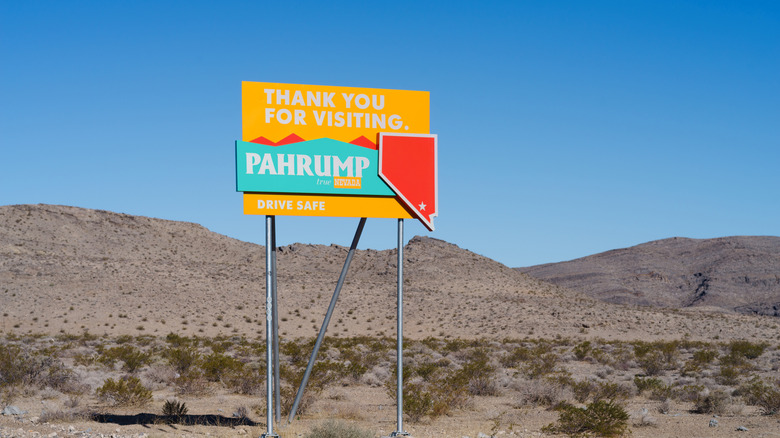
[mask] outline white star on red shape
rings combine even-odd
[[[426,205],[424,202],[421,202],[419,205],[420,212],[421,211],[425,211]]]

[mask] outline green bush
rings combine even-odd
[[[665,369],[674,369],[677,365],[677,360],[679,353],[680,341],[663,342],[659,341],[650,343],[641,341],[637,341],[632,344],[634,349],[634,354],[639,365],[644,370],[644,374],[653,376],[662,374]]]
[[[561,413],[557,422],[541,428],[544,433],[560,433],[575,437],[592,435],[604,437],[614,437],[623,435],[627,431],[629,415],[622,406],[612,401],[599,400],[589,404],[584,409],[568,404],[561,405],[556,409]]]
[[[535,379],[541,377],[546,376],[555,372],[555,367],[558,361],[558,356],[554,353],[550,352],[534,357],[523,369],[523,373],[530,379]]]
[[[715,380],[719,383],[723,385],[733,386],[737,384],[742,373],[739,369],[733,366],[721,366],[719,372],[715,377]]]
[[[166,337],[166,341],[173,347],[183,347],[190,346],[195,343],[193,340],[187,337],[183,337],[177,334],[173,333],[169,333]]]
[[[745,370],[753,368],[750,361],[761,356],[768,345],[764,343],[758,344],[754,344],[748,341],[742,341],[736,340],[729,343],[728,348],[729,352],[720,358],[721,367],[728,367]]]
[[[638,359],[640,359],[653,350],[653,344],[648,342],[640,341],[636,341],[632,343],[635,357]]]
[[[583,381],[575,381],[569,377],[567,384],[570,386],[576,400],[581,403],[585,403],[590,397],[594,390],[596,385],[593,382],[585,380]],[[560,381],[563,383],[563,379],[556,379]]]
[[[238,370],[233,371],[222,376],[222,382],[226,388],[239,394],[248,395],[258,394],[262,390],[264,381],[264,373],[262,373],[257,369],[253,369],[248,366],[244,366]]]
[[[329,420],[321,424],[313,427],[310,432],[303,436],[306,438],[372,438],[375,436],[372,432],[362,429],[357,426],[338,421]]]
[[[671,369],[677,367],[677,360],[679,356],[680,341],[669,341],[667,342],[657,342],[653,344],[661,354],[663,359],[665,369]]]
[[[200,366],[204,372],[204,376],[210,381],[215,382],[221,381],[226,376],[242,373],[244,366],[242,362],[232,357],[217,353],[212,353],[204,358]]]
[[[743,396],[747,404],[759,407],[763,415],[771,415],[780,412],[780,382],[773,387],[757,377],[753,377],[750,381],[738,389],[738,394]]]
[[[750,360],[758,358],[765,350],[769,346],[765,343],[755,344],[745,340],[734,340],[729,345],[729,354],[733,356],[743,357],[744,358]]]
[[[471,352],[466,362],[462,365],[461,369],[456,371],[448,378],[450,386],[456,385],[461,388],[465,383],[468,390],[471,395],[486,396],[493,396],[498,395],[499,391],[495,383],[494,375],[496,368],[490,363],[490,359],[488,351],[479,347]]]
[[[66,392],[72,392],[76,390],[78,385],[74,385],[73,373],[58,360],[52,357],[33,354],[14,345],[0,345],[0,389],[9,388],[17,386],[42,388],[49,387]]]
[[[660,378],[636,376],[634,378],[634,383],[636,386],[639,393],[649,392],[648,399],[661,401],[674,397],[674,391],[672,386],[666,385]]]
[[[637,361],[640,367],[647,376],[655,376],[663,374],[665,366],[663,353],[659,351],[652,351],[637,358]]]
[[[659,378],[649,377],[635,376],[633,380],[636,386],[639,393],[641,394],[646,391],[652,391],[661,388],[665,386],[663,381]]]
[[[403,390],[403,411],[409,418],[410,422],[419,422],[423,417],[434,414],[434,410],[438,411],[442,409],[440,395],[435,388],[420,382],[405,382]]]
[[[97,360],[105,365],[112,368],[117,360],[124,362],[123,363],[123,370],[130,373],[134,373],[149,362],[151,355],[143,352],[131,345],[122,345],[105,350],[98,356]]]
[[[36,368],[34,364],[29,358],[18,346],[12,345],[0,345],[0,388],[13,385],[22,384],[34,379],[39,372]]]
[[[327,360],[315,362],[308,380],[304,393],[297,410],[297,414],[303,414],[314,400],[314,396],[322,392],[327,385],[344,375],[342,364],[332,361]],[[293,367],[283,364],[280,367],[280,376],[282,385],[280,389],[280,393],[282,401],[282,413],[287,416],[291,409],[303,378],[306,362],[302,360],[301,366],[297,367]]]
[[[486,364],[486,359],[478,352],[471,354],[470,358],[461,369],[453,371],[440,366],[434,367],[425,366],[421,368],[415,367],[404,367],[403,409],[405,413],[412,422],[417,422],[425,417],[434,418],[447,414],[454,408],[463,406],[468,399],[469,383],[483,378],[493,372],[493,368]],[[397,369],[395,366],[385,385],[388,395],[397,401]],[[422,369],[424,377],[415,372]]]
[[[99,400],[114,406],[141,406],[149,403],[152,399],[152,394],[150,390],[143,386],[137,377],[129,376],[131,377],[124,377],[116,381],[112,379],[107,379],[101,387],[96,390],[96,394]]]
[[[718,356],[718,352],[712,349],[708,349],[698,350],[693,353],[692,357],[692,361],[696,364],[701,366],[709,364],[713,362]]]
[[[533,356],[533,352],[529,349],[523,346],[514,348],[508,355],[502,357],[500,361],[502,365],[506,368],[517,368],[521,363],[529,361]]]
[[[169,348],[165,351],[164,356],[167,360],[169,364],[175,368],[179,374],[184,375],[190,370],[190,368],[198,362],[200,355],[194,347],[188,346],[182,346],[180,347]]]
[[[624,385],[618,383],[606,382],[600,382],[594,386],[592,393],[592,398],[594,401],[605,400],[615,401],[616,400],[627,400],[631,395],[631,389]]]
[[[576,358],[581,361],[585,359],[591,351],[592,347],[590,341],[584,341],[573,348],[573,352]]]
[[[693,353],[691,359],[686,362],[681,370],[681,376],[694,376],[701,373],[702,369],[712,363],[718,356],[718,352],[710,348],[706,348],[704,349],[698,350]]]

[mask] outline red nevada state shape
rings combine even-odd
[[[437,157],[437,136],[433,134],[406,134],[380,133],[379,140],[379,160],[378,171],[379,175],[391,188],[405,205],[430,231],[434,231],[433,218],[438,215],[438,180]]]

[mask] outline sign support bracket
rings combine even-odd
[[[360,220],[354,237],[348,253],[339,278],[328,309],[320,330],[313,350],[296,396],[288,417],[288,424],[291,423],[297,412],[298,406],[301,400],[320,347],[325,335],[326,331],[345,279],[364,227],[367,218],[363,217]]]

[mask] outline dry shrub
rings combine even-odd
[[[473,395],[482,396],[496,396],[500,395],[500,391],[494,379],[490,377],[477,377],[470,380],[468,386],[468,392]]]
[[[310,432],[303,436],[305,438],[374,438],[373,432],[359,428],[360,427],[339,421],[328,420],[328,421],[313,427]]]
[[[703,391],[694,402],[693,412],[697,413],[721,415],[727,412],[732,402],[731,396],[722,390],[715,390],[711,391]]]
[[[285,385],[284,383],[280,389],[281,403],[281,411],[283,416],[288,416],[291,411],[298,390],[298,386]],[[316,400],[316,396],[308,389],[304,391],[296,411],[296,415],[301,415],[307,413]],[[261,417],[265,414],[265,405],[263,405],[258,412]]]
[[[685,385],[683,386],[674,388],[672,395],[674,399],[685,402],[695,402],[699,396],[706,388],[702,385]]]
[[[211,393],[212,389],[208,381],[202,373],[194,370],[186,374],[179,377],[175,380],[176,392],[180,395],[205,396]]]
[[[61,409],[56,409],[54,410],[44,410],[41,414],[38,421],[42,423],[68,422],[85,421],[89,419],[89,413],[82,410],[70,409],[63,410]]]
[[[673,408],[673,404],[671,400],[667,399],[667,400],[662,401],[657,408],[659,413],[664,414],[669,414]]]
[[[657,420],[649,414],[649,412],[646,408],[642,408],[637,414],[634,421],[634,425],[638,427],[653,427],[657,426]]]
[[[368,372],[361,377],[360,383],[366,385],[373,387],[378,387],[382,386],[384,382],[388,379],[389,374],[389,370],[385,368],[375,368]]]
[[[222,377],[223,384],[229,389],[239,394],[246,395],[255,395],[260,393],[264,386],[264,376],[257,370],[246,366],[237,371],[231,372],[231,373]]]
[[[365,419],[365,417],[359,407],[353,406],[342,406],[337,409],[335,416],[341,419],[348,420],[361,421]]]
[[[573,393],[574,397],[578,402],[582,403],[586,402],[596,388],[596,384],[588,380],[579,381],[569,378],[562,378],[558,380],[567,385],[571,388]]]
[[[50,400],[59,398],[62,394],[61,392],[54,389],[50,387],[47,387],[42,389],[38,392],[38,396],[43,400]]]
[[[77,397],[72,396],[67,398],[64,402],[64,406],[70,409],[74,409],[78,407],[81,403],[81,399]]]
[[[145,371],[145,377],[151,382],[162,385],[166,385],[174,383],[178,375],[175,369],[171,365],[153,364]]]
[[[570,391],[561,383],[545,379],[538,379],[536,380],[524,381],[517,385],[517,389],[520,394],[518,401],[519,406],[531,405],[538,406],[554,406],[571,399],[572,395]]]

